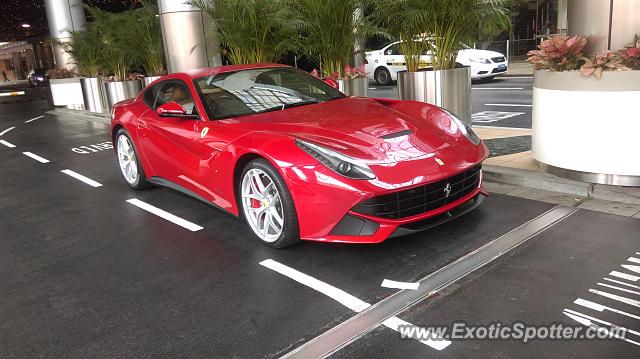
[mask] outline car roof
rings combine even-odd
[[[289,67],[291,66],[281,64],[269,63],[258,63],[256,64],[251,64],[231,65],[214,67],[206,68],[195,69],[182,72],[186,75],[192,78],[196,78],[223,73],[252,69],[266,68]]]

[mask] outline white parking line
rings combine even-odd
[[[35,121],[44,117],[44,115],[40,116],[24,121],[26,122],[24,123],[29,123]]]
[[[181,218],[163,210],[144,202],[137,199],[128,199],[127,202],[164,219],[180,226],[191,231],[198,231],[204,228],[200,226]]]
[[[49,163],[50,161],[42,157],[32,153],[33,152],[23,152],[23,154],[41,163]]]
[[[640,301],[620,296],[606,292],[601,291],[593,289],[589,289],[588,291],[614,300],[634,306],[640,308]]]
[[[381,287],[396,289],[403,289],[417,290],[419,287],[419,283],[415,282],[401,282],[385,279],[384,279],[381,285]]]
[[[16,146],[11,143],[8,142],[4,140],[0,140],[0,144],[2,144],[7,147],[11,148],[15,148]]]
[[[638,276],[628,274],[616,271],[613,271],[609,273],[609,275],[624,279],[629,280],[635,282],[640,280],[640,277]]]
[[[12,130],[16,128],[14,127],[10,127],[10,128],[3,130],[5,131],[0,132],[0,136],[2,136]]]
[[[637,335],[640,335],[640,333],[634,330],[618,325],[595,318],[569,309],[565,309],[562,313],[582,324],[589,327],[595,327],[598,331],[602,331],[608,334],[613,334],[607,328],[599,326],[593,323],[594,322],[600,323],[606,325],[610,327],[622,328],[627,332]],[[618,335],[611,335],[616,338],[621,339],[630,343],[640,346],[640,343],[626,338]]]
[[[522,90],[525,88],[519,87],[472,87],[472,90]]]
[[[89,178],[71,170],[67,169],[63,170],[61,170],[61,172],[66,174],[89,185],[93,187],[100,187],[103,185],[102,184]]]
[[[297,282],[313,289],[335,300],[346,307],[358,313],[371,306],[371,305],[337,288],[294,269],[271,259],[267,259],[259,263],[261,265],[292,279]],[[395,331],[399,331],[400,326],[409,326],[411,324],[396,317],[392,317],[381,323],[386,327]],[[420,342],[437,350],[445,349],[452,342],[442,339],[437,340],[421,340]]]
[[[615,280],[608,278],[606,278],[606,277],[602,279],[619,284],[627,286],[634,288],[640,289],[640,286],[638,286],[626,283],[621,281]]]
[[[6,92],[0,93],[0,97],[18,96],[25,95],[25,91],[15,91],[13,92]]]
[[[626,312],[613,308],[602,305],[591,301],[586,300],[579,298],[574,301],[574,304],[580,305],[599,312],[603,312],[604,310],[608,310],[616,313],[640,320],[640,316]]]
[[[505,77],[500,77],[500,79],[531,79],[534,77],[532,76],[503,76]]]
[[[635,263],[640,264],[640,258],[630,257],[627,260],[627,261]]]
[[[640,295],[640,292],[627,289],[603,283],[598,282],[597,285],[598,285],[610,288],[615,289],[626,292],[634,294]]]
[[[509,107],[532,107],[532,104],[511,104],[493,103],[487,103],[489,104],[485,104],[485,106],[492,106]]]

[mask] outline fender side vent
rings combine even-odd
[[[401,131],[394,133],[388,134],[380,137],[380,138],[385,139],[390,139],[407,135],[414,133],[414,131],[409,129]]]

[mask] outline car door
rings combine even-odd
[[[159,106],[165,103],[174,102],[174,96],[177,87],[186,93],[190,98],[191,103],[195,104],[193,94],[184,81],[176,79],[170,79],[162,82],[147,91],[151,91],[150,95],[145,92],[145,98],[148,105],[148,100],[156,91],[154,103],[139,119],[138,132],[138,137],[144,157],[156,176],[197,194],[202,194],[202,187],[199,180],[200,152],[198,141],[206,125],[203,120],[199,119],[172,117],[160,117],[156,111]],[[193,108],[194,114],[198,111],[196,106],[189,106],[188,100],[184,107]]]
[[[394,73],[406,70],[406,63],[405,58],[397,43],[394,43],[383,50],[384,60],[387,67],[390,71]]]

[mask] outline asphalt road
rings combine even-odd
[[[554,352],[582,358],[640,356],[640,346],[620,339],[556,341],[521,342],[453,340],[443,348],[414,339],[401,339],[396,324],[402,321],[424,327],[464,320],[472,323],[524,321],[540,325],[553,321],[584,327],[566,314],[566,309],[640,331],[640,321],[610,310],[603,313],[573,304],[578,296],[637,317],[640,306],[588,291],[592,288],[638,301],[640,278],[635,281],[631,258],[639,257],[640,220],[579,210],[556,223],[539,224],[537,217],[554,208],[551,204],[492,194],[478,210],[429,231],[375,245],[344,245],[304,242],[285,250],[273,250],[258,243],[243,222],[203,203],[167,189],[157,188],[139,192],[131,191],[120,178],[115,157],[109,143],[109,126],[80,116],[46,114],[47,103],[0,104],[0,293],[0,357],[200,357],[231,358],[314,357],[304,354],[314,343],[323,346],[335,357],[389,358],[458,357],[544,357]],[[395,297],[414,293],[380,286],[384,279],[406,282],[429,281],[436,277],[453,284],[428,290],[420,300],[393,307]],[[473,257],[477,248],[491,248],[514,239],[522,241],[519,247],[493,253],[494,261],[482,267]],[[190,230],[132,204],[143,202],[200,227]],[[349,345],[341,349],[326,343],[340,339],[333,331],[343,328],[356,332]],[[379,310],[390,321],[361,331],[355,322],[367,321]],[[597,285],[612,271],[625,272],[625,278],[608,275],[618,289]],[[461,264],[471,271],[452,275]],[[537,223],[537,230],[527,237],[525,233]],[[640,338],[629,333],[631,341],[639,342]]]
[[[531,128],[532,122],[531,118],[532,88],[533,77],[498,77],[491,81],[472,82],[472,116],[474,125],[523,128]],[[369,97],[392,98],[396,99],[398,95],[396,86],[377,86],[375,82],[371,82],[368,92]]]

